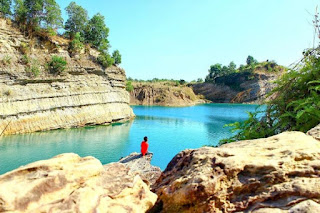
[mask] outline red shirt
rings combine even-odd
[[[141,152],[143,156],[147,153],[148,149],[148,143],[144,141],[142,141],[141,146]]]

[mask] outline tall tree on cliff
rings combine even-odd
[[[99,49],[102,52],[107,52],[109,47],[109,42],[107,38],[109,33],[109,28],[106,26],[104,16],[99,13],[95,15],[89,20],[89,21],[86,27],[85,34],[85,42],[92,44],[95,48]]]
[[[10,10],[12,2],[11,0],[0,0],[0,15],[1,17],[5,17],[9,15],[11,15],[11,10]]]
[[[86,10],[82,7],[78,5],[73,1],[65,8],[65,9],[68,15],[68,19],[65,24],[66,35],[73,39],[76,34],[76,33],[80,33],[81,37],[85,37],[84,36],[85,29],[89,19],[87,10]]]
[[[61,16],[61,11],[59,6],[56,2],[55,0],[24,0],[24,2],[23,2],[26,12],[26,20],[29,25],[33,27],[43,27],[47,29],[54,29],[59,28],[63,26],[63,20]]]

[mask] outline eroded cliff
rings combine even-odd
[[[130,92],[130,105],[149,105],[172,106],[191,106],[196,104],[205,103],[206,101],[199,96],[195,95],[191,87],[184,85],[174,85],[174,82],[166,82],[133,82],[133,91]]]
[[[195,94],[199,94],[203,95],[207,99],[216,103],[257,103],[259,104],[273,97],[267,97],[268,94],[276,85],[274,81],[278,79],[282,72],[277,73],[258,70],[256,70],[252,73],[247,72],[243,73],[234,73],[227,76],[218,77],[214,83],[206,83],[194,84],[193,87]]]
[[[71,56],[68,51],[68,41],[58,36],[45,38],[39,37],[27,38],[19,31],[7,23],[4,19],[0,19],[0,26],[0,128],[0,132],[4,135],[39,131],[62,128],[77,127],[86,125],[105,124],[129,119],[134,116],[133,112],[129,105],[129,95],[125,89],[125,73],[123,69],[113,66],[105,69],[96,63],[96,59],[99,53],[92,48],[88,48],[80,54]],[[59,75],[49,73],[47,69],[47,64],[53,55],[60,56],[64,58],[67,62],[67,68],[65,72]]]

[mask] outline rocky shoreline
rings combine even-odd
[[[19,168],[0,176],[0,212],[131,212],[253,212],[257,213],[276,212],[320,212],[320,155],[319,126],[305,134],[300,132],[287,132],[267,138],[231,143],[217,148],[205,147],[193,150],[185,150],[177,154],[171,161],[163,172],[150,164],[152,156],[142,158],[139,153],[133,153],[117,162],[104,165],[98,160],[92,157],[82,158],[75,154],[63,154],[48,160],[39,161]]]

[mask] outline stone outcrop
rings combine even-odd
[[[6,24],[5,20],[0,19],[0,132],[4,135],[22,133],[62,128],[77,127],[86,125],[105,124],[127,120],[134,116],[133,112],[129,105],[129,95],[125,89],[125,74],[124,70],[118,67],[103,68],[95,61],[99,53],[95,50],[90,48],[84,53],[71,57],[68,51],[68,42],[59,37],[43,41],[39,36],[31,39],[26,37],[10,25]],[[62,56],[67,62],[67,67],[66,71],[59,75],[49,73],[46,67],[48,63],[53,55]]]
[[[312,137],[300,132],[287,132],[269,138],[238,142],[224,145],[218,148],[206,147],[194,150],[186,150],[181,152],[173,158],[155,185],[154,190],[158,196],[158,202],[151,212],[254,212],[258,213],[281,212],[319,212],[320,208],[320,143]]]
[[[24,166],[0,176],[0,212],[95,212],[137,212],[135,213],[145,212],[153,206],[156,201],[157,196],[149,190],[147,184],[143,182],[141,178],[121,163],[111,163],[104,166],[96,159],[92,157],[86,157],[82,158],[75,154],[70,153],[59,155],[51,159],[40,161]]]
[[[318,124],[318,125],[307,132],[307,134],[311,136],[320,141],[320,124]]]
[[[130,105],[149,105],[172,106],[191,106],[196,104],[205,103],[205,101],[194,94],[193,89],[184,85],[179,86],[175,86],[172,82],[159,82],[151,83],[147,82],[143,83],[139,82],[133,82],[134,89],[130,93]]]
[[[217,78],[215,83],[206,83],[194,84],[193,87],[195,94],[200,94],[204,96],[204,98],[216,103],[261,103],[265,100],[271,99],[266,95],[277,85],[273,82],[279,78],[280,73],[275,73],[261,72],[257,71],[253,74],[249,73],[235,73],[230,75]]]
[[[124,164],[130,171],[130,172],[138,174],[143,180],[145,182],[149,185],[153,185],[160,176],[161,174],[161,170],[159,167],[153,166],[152,167],[151,162],[153,155],[154,154],[150,153],[142,157],[140,153],[135,152],[121,159],[120,160],[119,162]]]

